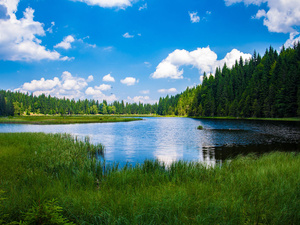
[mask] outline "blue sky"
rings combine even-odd
[[[263,55],[265,51],[270,45],[279,51],[283,44],[287,47],[300,40],[300,0],[141,0],[0,0],[0,89],[34,93],[36,95],[43,93],[58,97],[120,101],[154,103],[161,96],[174,95],[183,91],[189,86],[193,86],[200,83],[203,72],[209,73],[225,63],[229,66],[242,56],[246,61],[255,50]]]

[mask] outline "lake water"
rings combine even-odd
[[[141,163],[146,159],[157,159],[164,162],[167,165],[177,160],[200,161],[212,165],[240,154],[257,153],[259,154],[275,150],[288,151],[300,151],[300,122],[259,121],[239,120],[223,120],[180,118],[151,118],[145,118],[141,121],[112,123],[57,125],[40,125],[0,124],[0,132],[34,132],[57,133],[69,133],[82,138],[89,136],[92,143],[102,143],[105,147],[105,158],[108,163],[117,162],[123,165],[127,162],[134,164]],[[199,125],[203,126],[204,130],[196,130]]]

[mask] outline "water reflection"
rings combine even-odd
[[[102,143],[105,147],[105,158],[108,163],[119,162],[121,166],[127,163],[141,163],[146,159],[157,159],[168,165],[177,160],[199,161],[211,165],[221,162],[225,159],[231,158],[241,154],[253,153],[258,154],[275,150],[300,151],[300,124],[296,122],[288,122],[232,120],[201,120],[186,118],[143,118],[145,120],[125,123],[84,124],[62,125],[30,125],[8,124],[0,124],[0,132],[36,132],[59,133],[70,133],[81,138],[89,136],[93,143]],[[199,130],[195,129],[200,125],[204,126],[204,130]]]

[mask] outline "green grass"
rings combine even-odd
[[[60,116],[56,115],[58,116],[26,116],[4,117],[0,117],[0,123],[10,123],[31,124],[65,124],[86,123],[96,123],[117,122],[126,122],[140,120],[142,119],[138,118],[129,118],[117,116],[113,116],[107,115],[108,116],[91,115],[87,115],[65,116]]]
[[[77,141],[68,135],[33,133],[2,134],[0,136],[0,190],[5,192],[0,194],[0,224],[3,217],[6,223],[14,221],[31,221],[40,218],[64,222],[51,224],[63,224],[69,222],[77,224],[300,224],[300,175],[299,171],[300,155],[293,153],[272,153],[258,158],[254,156],[240,157],[215,168],[205,166],[199,163],[177,162],[167,168],[157,161],[146,161],[142,164],[132,167],[128,165],[121,169],[114,166],[103,168],[103,164],[95,159],[94,154],[103,152],[103,145],[94,146],[87,141]],[[31,222],[30,224],[44,224]]]
[[[203,126],[200,125],[196,128],[199,130],[203,130],[204,129]]]

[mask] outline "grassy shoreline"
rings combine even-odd
[[[42,125],[55,124],[66,124],[87,123],[98,123],[119,122],[127,122],[141,120],[140,118],[132,118],[107,115],[109,116],[95,115],[91,115],[61,116],[47,116],[42,115],[40,116],[26,116],[4,117],[0,117],[0,123],[17,124],[38,124]]]
[[[300,155],[292,153],[272,153],[258,158],[254,156],[240,157],[222,165],[222,167],[207,167],[200,163],[176,162],[167,168],[157,161],[146,161],[142,164],[133,167],[129,166],[119,169],[115,166],[103,168],[103,164],[95,159],[94,154],[103,152],[103,146],[90,144],[88,140],[80,141],[68,135],[36,133],[0,133],[0,219],[6,223],[23,221],[29,224],[43,224],[36,221],[52,219],[52,224],[120,224],[299,224],[300,220],[299,204],[300,192],[300,175],[299,171]]]
[[[156,117],[177,118],[175,117],[182,118],[207,119],[226,120],[250,120],[273,121],[281,121],[300,122],[300,118],[251,118],[229,117],[195,117],[179,116],[171,115],[163,116],[151,114],[139,115],[125,114],[123,115],[71,115],[73,116],[68,115],[64,116],[54,115],[36,115],[24,116],[4,117],[0,117],[0,123],[13,124],[37,124],[41,125],[58,124],[67,124],[90,123],[98,123],[121,122],[126,122],[142,120],[141,117]]]

